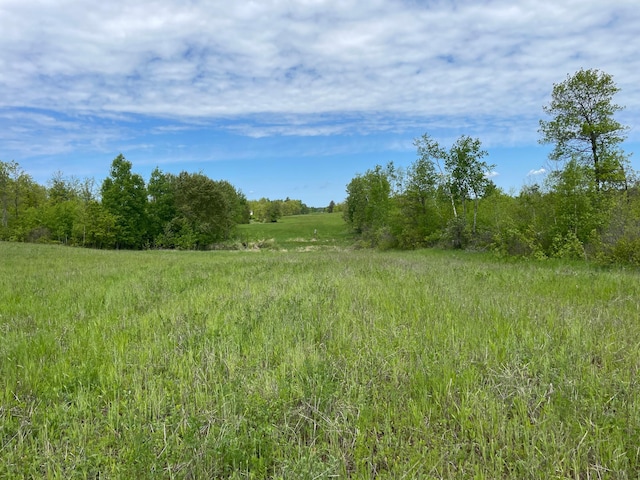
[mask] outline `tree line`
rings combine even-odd
[[[264,197],[258,200],[250,200],[249,204],[251,219],[260,222],[277,222],[278,219],[285,216],[308,214],[318,210],[309,207],[300,200],[293,200],[288,197],[284,200],[271,200]]]
[[[39,185],[15,162],[0,162],[0,205],[1,211],[0,240],[32,242],[52,242],[86,247],[111,249],[115,248],[130,249],[154,248],[204,249],[233,239],[236,224],[249,223],[252,202],[247,200],[243,193],[225,180],[215,181],[200,173],[181,172],[177,175],[154,169],[147,184],[140,175],[132,172],[132,164],[120,154],[112,162],[109,175],[99,186],[91,179],[66,178],[59,172],[55,173],[46,187]],[[293,213],[289,205],[297,205],[303,211],[303,204],[299,201],[272,202],[266,198],[258,202],[278,205],[277,217]]]
[[[384,248],[416,248],[439,245],[457,248],[492,249],[506,254],[542,257],[586,258],[640,265],[640,182],[621,146],[628,128],[613,118],[622,107],[612,101],[619,90],[610,75],[597,70],[580,70],[552,88],[551,101],[542,108],[551,118],[540,121],[540,142],[554,146],[549,158],[555,166],[543,182],[524,185],[517,195],[505,193],[491,181],[493,169],[479,139],[463,135],[450,146],[444,146],[427,134],[415,139],[417,159],[405,169],[393,165],[377,166],[353,178],[346,188],[347,200],[337,205],[332,201],[325,211],[340,211],[357,236],[357,245]],[[148,183],[132,171],[132,164],[119,154],[112,163],[109,175],[99,187],[93,179],[66,178],[56,172],[46,188],[38,184],[15,162],[0,162],[0,240],[52,242],[98,248],[159,248],[204,249],[233,239],[236,225],[253,221],[272,222],[283,216],[316,212],[298,200],[249,200],[228,181],[215,181],[200,173],[169,174],[154,168]]]
[[[623,108],[612,101],[619,89],[610,75],[597,70],[580,70],[554,86],[549,104],[542,107],[550,118],[540,121],[540,142],[554,146],[549,158],[554,166],[543,182],[524,185],[517,195],[508,195],[490,180],[495,166],[486,161],[480,140],[462,135],[447,149],[427,134],[414,140],[418,158],[406,169],[396,168],[392,162],[384,167],[379,165],[353,178],[348,185],[343,215],[363,245],[384,248],[416,248],[437,245],[459,248],[492,249],[506,254],[541,257],[590,258],[603,261],[640,265],[640,182],[621,146],[628,128],[615,120],[614,114]]]

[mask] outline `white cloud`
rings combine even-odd
[[[537,170],[530,170],[527,175],[528,176],[536,176],[545,174],[548,171],[544,168],[541,168]]]
[[[640,59],[636,48],[640,14],[635,1],[561,0],[554,2],[496,0],[479,3],[474,1],[438,2],[327,0],[268,0],[257,2],[116,0],[89,4],[83,1],[4,0],[0,5],[1,30],[0,41],[0,111],[13,112],[15,108],[39,109],[73,116],[143,115],[177,121],[181,129],[195,121],[238,120],[233,131],[255,137],[270,135],[329,135],[349,132],[370,133],[441,124],[451,129],[461,127],[489,144],[534,142],[542,105],[547,102],[553,84],[579,68],[599,68],[613,74],[622,90],[618,103],[626,105],[629,122],[637,121],[640,108]],[[69,129],[76,135],[90,134],[90,129],[77,125]],[[104,135],[120,134],[119,129],[101,125]]]

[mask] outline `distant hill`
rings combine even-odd
[[[276,223],[255,223],[239,225],[237,230],[239,239],[246,244],[261,242],[279,249],[294,250],[309,250],[333,248],[342,248],[348,246],[352,243],[352,237],[349,227],[345,222],[341,212],[334,213],[322,213],[281,217]]]

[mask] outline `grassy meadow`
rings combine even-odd
[[[175,251],[97,251],[56,246],[0,243],[0,478],[488,478],[638,479],[640,474],[640,284],[637,271],[599,268],[585,264],[500,260],[487,255],[440,251],[387,252],[341,249],[300,251],[179,252]],[[315,227],[321,243],[325,229],[310,221],[303,233],[287,235],[285,239],[308,238]],[[254,228],[295,229],[284,221]],[[255,239],[278,237],[246,228]]]
[[[299,251],[324,250],[347,247],[353,241],[353,237],[340,212],[330,214],[324,213],[281,217],[276,223],[253,223],[245,225],[238,225],[238,236],[246,244],[261,245],[281,250]]]

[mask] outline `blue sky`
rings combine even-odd
[[[615,101],[626,108],[617,119],[630,127],[624,149],[628,153],[640,152],[640,55],[637,51],[640,13],[636,0],[473,1],[367,0],[234,1],[155,0],[92,2],[77,0],[1,0],[0,13],[0,160],[14,160],[39,183],[45,184],[55,173],[103,181],[115,156],[122,153],[146,180],[156,165],[166,172],[202,172],[214,179],[229,180],[249,198],[298,198],[311,207],[344,200],[346,184],[357,174],[392,161],[398,166],[407,166],[415,160],[414,138],[427,133],[447,147],[463,134],[479,138],[495,167],[493,180],[505,190],[517,192],[523,184],[540,182],[551,166],[547,160],[548,146],[539,146],[537,128],[553,86],[581,68],[596,68],[611,74],[621,90]],[[638,154],[631,156],[633,167],[640,170]]]

